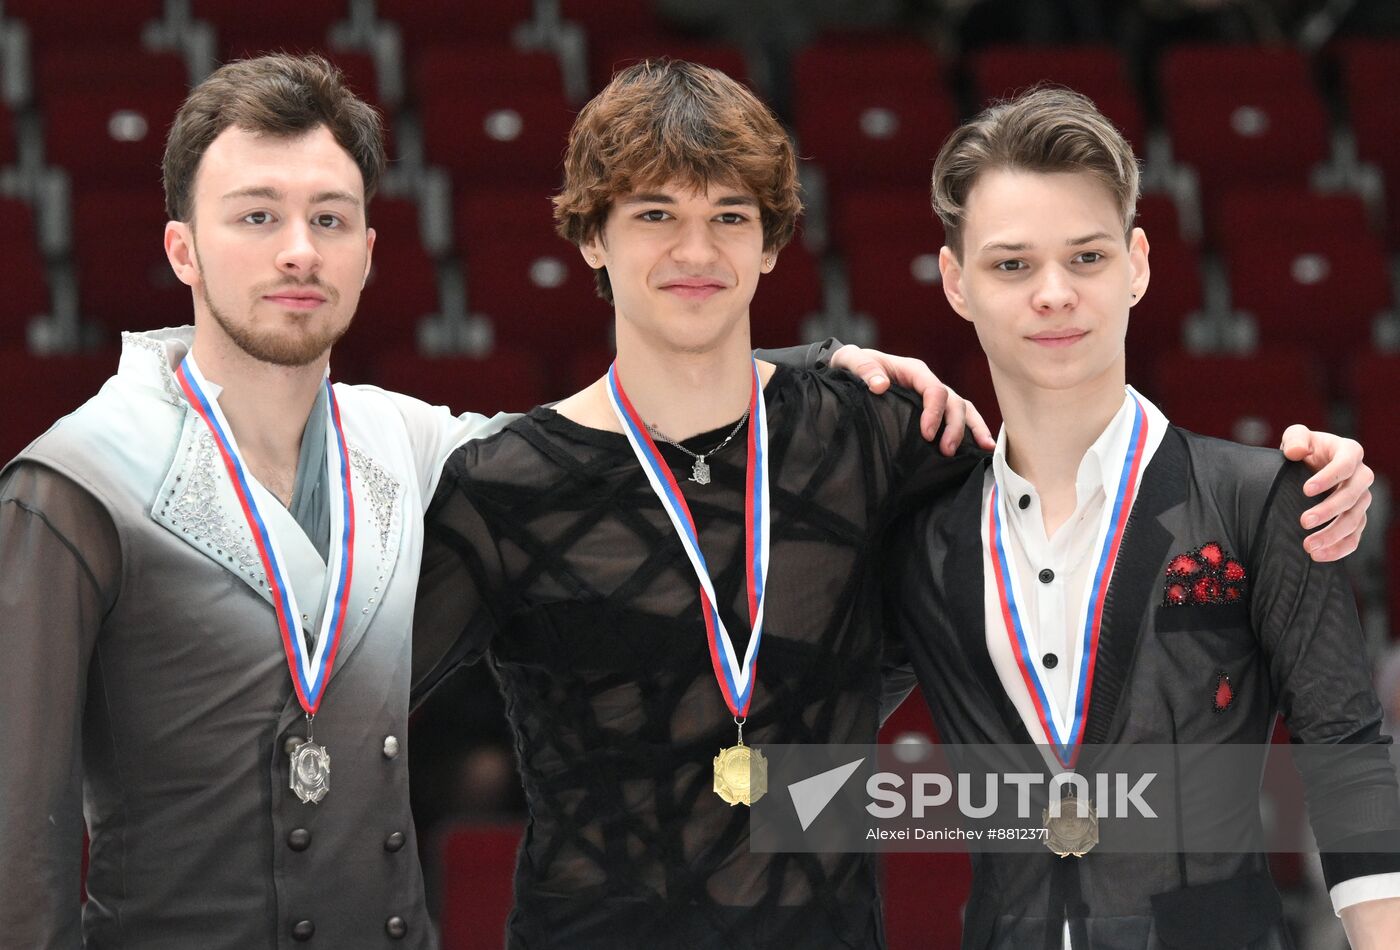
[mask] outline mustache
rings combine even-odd
[[[337,289],[324,282],[316,275],[308,279],[301,280],[293,279],[284,279],[264,284],[255,285],[252,292],[255,297],[274,295],[281,291],[310,289],[315,290],[325,296],[328,302],[335,303],[339,301],[340,295]]]

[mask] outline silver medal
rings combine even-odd
[[[303,803],[319,803],[326,795],[329,789],[329,779],[330,757],[325,747],[309,741],[299,745],[291,755],[290,788]]]

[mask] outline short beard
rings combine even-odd
[[[207,309],[214,320],[239,349],[257,361],[288,368],[299,368],[312,364],[322,357],[347,331],[351,321],[338,328],[333,326],[320,333],[298,332],[288,337],[275,333],[260,334],[254,328],[236,325],[216,306],[209,292],[207,280],[203,280],[203,267],[199,264],[201,275],[200,292]],[[196,248],[195,257],[198,265],[198,253]]]

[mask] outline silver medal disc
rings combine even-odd
[[[326,795],[329,788],[328,778],[330,765],[330,757],[325,747],[312,742],[303,742],[291,755],[291,765],[290,788],[303,803],[319,803]]]

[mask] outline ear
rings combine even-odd
[[[367,283],[371,270],[373,253],[376,237],[376,231],[372,228],[367,228],[366,234],[367,236],[366,246],[367,250],[365,267],[362,279],[362,290]]]
[[[201,278],[196,254],[191,226],[183,221],[167,221],[164,234],[164,249],[175,276],[183,283],[194,288]]]
[[[766,274],[770,273],[775,269],[779,254],[777,250],[765,250],[762,255],[761,262],[761,273]]]
[[[941,249],[939,255],[939,263],[942,287],[946,297],[953,309],[965,320],[971,322],[972,318],[962,286],[963,269],[952,249],[945,245]]]
[[[592,237],[579,245],[579,250],[586,264],[592,269],[596,270],[607,266],[606,249],[602,236],[602,232],[600,228]]]
[[[1130,307],[1140,302],[1147,290],[1150,279],[1150,271],[1149,258],[1150,246],[1143,229],[1139,227],[1133,229],[1129,242],[1129,261],[1131,274],[1130,293],[1133,295],[1130,300]]]

